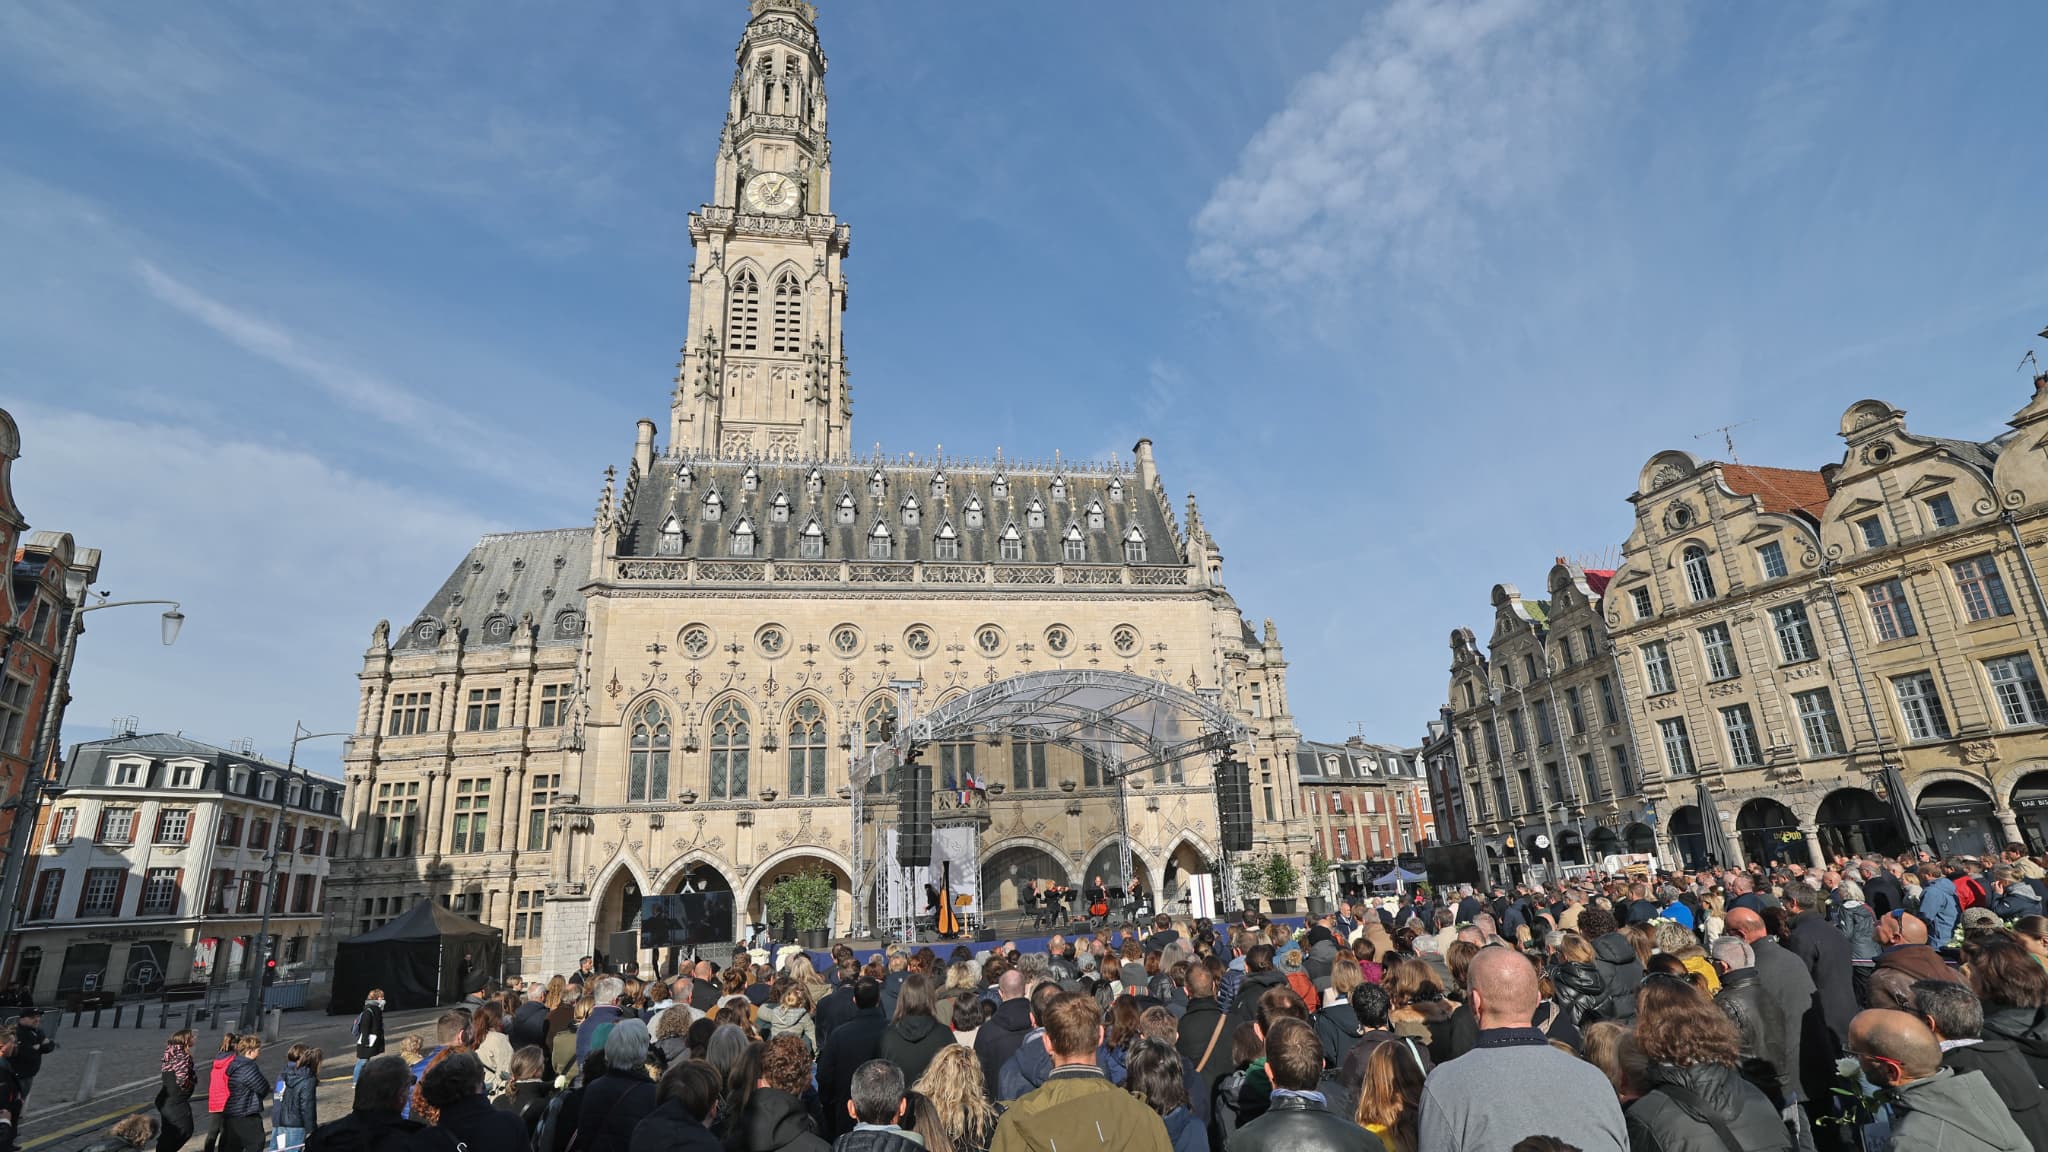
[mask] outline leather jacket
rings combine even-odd
[[[1239,1128],[1229,1139],[1229,1152],[1379,1152],[1383,1146],[1377,1136],[1312,1100],[1284,1094],[1274,1098],[1265,1114]]]
[[[1758,1088],[1775,1103],[1783,1103],[1778,1062],[1783,1058],[1782,1017],[1770,1007],[1755,968],[1742,968],[1723,975],[1722,989],[1715,999],[1716,1004],[1735,1026],[1739,1037],[1738,1068],[1743,1078]]]

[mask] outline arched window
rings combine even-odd
[[[630,740],[628,802],[661,801],[668,798],[671,739],[671,724],[666,710],[656,701],[649,701],[635,714]]]
[[[1007,524],[999,539],[1000,558],[1004,560],[1022,560],[1021,536],[1015,523],[1011,522]]]
[[[776,281],[773,298],[772,350],[777,353],[795,354],[800,351],[802,323],[802,288],[794,272],[785,271]]]
[[[878,520],[868,536],[868,558],[878,560],[887,560],[891,557],[892,542],[891,533],[887,522]]]
[[[731,554],[735,556],[754,556],[756,535],[749,519],[743,514],[734,527],[731,544]]]
[[[824,554],[824,541],[821,527],[816,520],[812,518],[804,528],[799,539],[799,559],[822,559]]]
[[[747,795],[750,730],[748,713],[737,700],[728,700],[715,711],[711,729],[710,795],[712,799],[742,799]]]
[[[733,279],[730,291],[727,324],[727,351],[756,351],[758,346],[760,313],[760,290],[758,281],[752,270],[743,268]]]
[[[864,745],[870,751],[888,740],[893,733],[898,714],[895,699],[885,695],[874,698],[865,709],[862,720]],[[886,772],[886,784],[883,776],[870,777],[866,791],[877,795],[885,789],[893,793],[897,785],[897,772],[893,763]]]
[[[1143,533],[1134,525],[1125,536],[1123,543],[1125,564],[1144,563],[1146,559],[1146,546]]]
[[[942,560],[958,560],[960,555],[958,536],[948,520],[941,525],[934,538],[934,558]]]
[[[1063,559],[1068,562],[1081,562],[1086,560],[1085,539],[1078,524],[1070,522],[1063,537]]]
[[[823,796],[826,788],[826,726],[822,710],[814,698],[806,698],[798,704],[791,720],[788,733],[789,779],[788,790],[790,796]]]
[[[1695,544],[1687,547],[1683,554],[1683,565],[1691,598],[1696,602],[1712,599],[1717,593],[1706,551],[1703,546]]]
[[[673,513],[664,522],[660,530],[658,553],[665,556],[681,555],[686,537],[680,521]]]

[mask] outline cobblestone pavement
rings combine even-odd
[[[71,1152],[87,1145],[116,1120],[132,1112],[150,1110],[160,1083],[160,1062],[164,1042],[182,1023],[176,1010],[161,1028],[154,1007],[147,1012],[142,1029],[135,1027],[132,1007],[118,1030],[112,1027],[112,1010],[103,1013],[100,1028],[93,1029],[89,1012],[77,1025],[65,1014],[54,1035],[60,1046],[46,1057],[25,1114],[20,1148],[40,1152]],[[321,1048],[327,1056],[319,1096],[319,1116],[326,1121],[346,1114],[353,1098],[349,1075],[353,1066],[352,1015],[332,1016],[313,1009],[284,1012],[277,1042],[267,1045],[258,1062],[274,1078],[282,1067],[284,1051],[293,1043],[306,1042]],[[194,1052],[202,1080],[195,1098],[195,1118],[202,1129],[187,1144],[194,1150],[201,1148],[208,1119],[204,1108],[205,1074],[224,1030],[202,1023]],[[439,1009],[390,1013],[386,1024],[392,1038],[422,1029],[438,1015]],[[75,1101],[85,1070],[93,1052],[98,1052],[97,1094],[82,1104]]]

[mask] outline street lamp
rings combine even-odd
[[[272,951],[269,930],[271,910],[276,901],[276,889],[279,864],[278,844],[282,834],[290,787],[296,767],[296,750],[300,743],[314,739],[334,737],[354,737],[352,730],[317,733],[304,731],[302,722],[295,722],[295,734],[292,740],[284,777],[277,791],[277,817],[267,845],[265,879],[257,894],[261,912],[256,942],[257,964],[252,975],[242,1025],[245,1030],[254,1028],[261,1011],[264,977],[268,974]]]
[[[64,631],[51,689],[46,696],[27,775],[18,799],[6,806],[14,812],[4,865],[0,870],[0,950],[11,949],[18,901],[17,894],[31,836],[48,783],[43,770],[60,736],[62,713],[68,701],[68,682],[85,613],[128,606],[169,606],[162,614],[161,635],[164,646],[174,644],[185,619],[178,601],[155,599],[108,601],[103,593],[99,602],[80,605],[71,614]]]

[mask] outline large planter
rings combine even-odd
[[[1329,901],[1325,897],[1319,896],[1308,897],[1308,908],[1311,915],[1320,916],[1326,914],[1330,911]]]
[[[1293,898],[1276,898],[1268,901],[1270,914],[1277,916],[1293,915],[1296,911],[1297,900]]]
[[[828,948],[830,944],[830,934],[828,928],[807,929],[800,933],[802,944],[806,949],[821,950]]]

